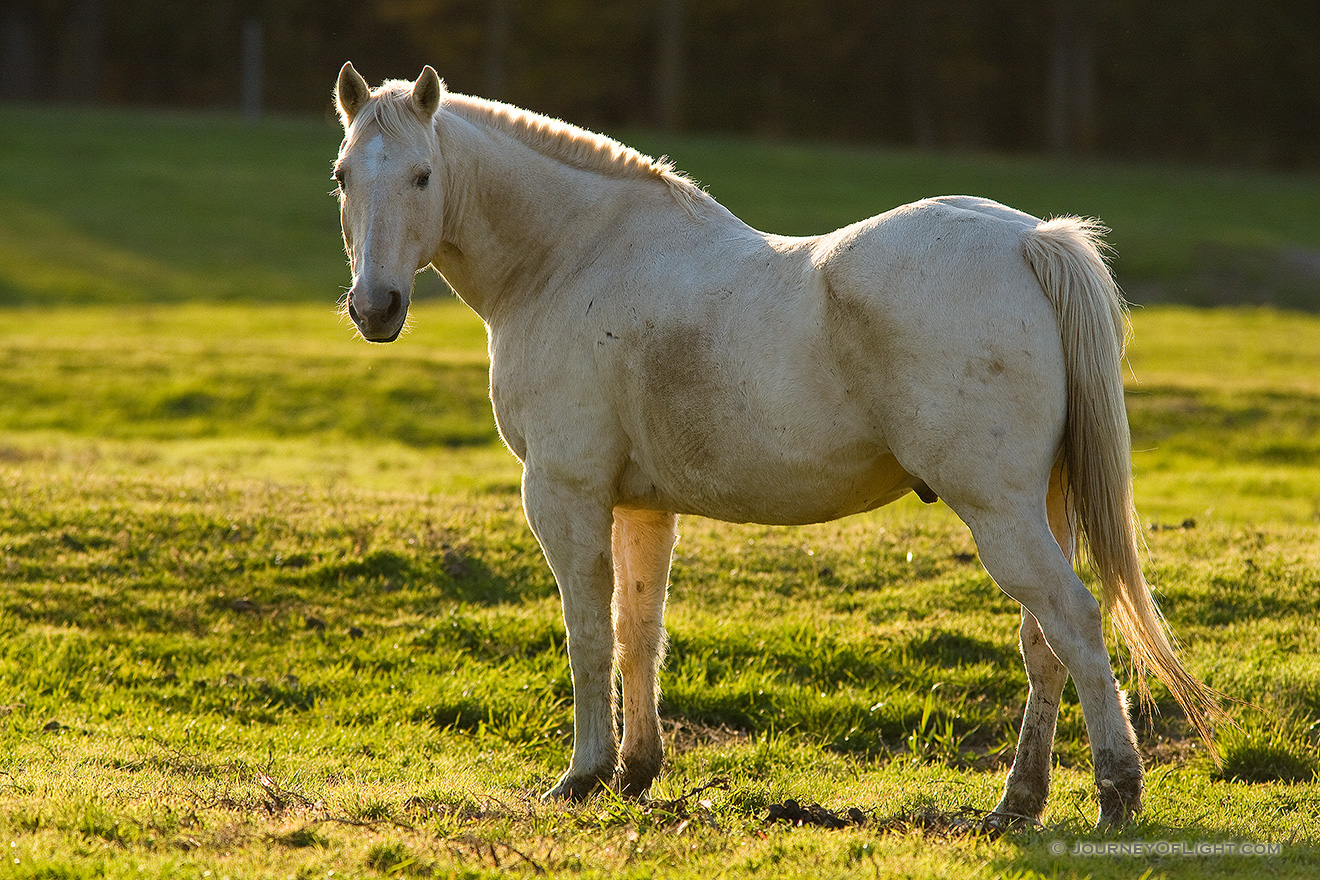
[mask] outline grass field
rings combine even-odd
[[[0,551],[0,867],[0,877],[968,877],[1307,877],[1320,870],[1320,637],[1320,318],[1269,309],[1137,309],[1129,400],[1151,575],[1192,670],[1235,697],[1242,728],[1222,733],[1223,768],[1210,761],[1157,686],[1158,713],[1139,722],[1151,769],[1146,815],[1132,828],[1100,838],[1081,714],[1070,686],[1063,704],[1053,800],[1042,827],[993,839],[965,831],[998,797],[1026,691],[1015,647],[1016,610],[980,569],[969,534],[946,508],[909,501],[839,523],[793,530],[685,520],[674,566],[663,713],[672,757],[647,806],[600,797],[578,806],[542,805],[536,798],[568,760],[571,695],[555,586],[520,513],[515,462],[497,445],[486,398],[482,326],[452,299],[420,303],[413,333],[388,348],[357,343],[332,306],[345,277],[326,176],[336,136],[323,126],[9,110],[0,131],[0,298]],[[1314,218],[1320,183],[1186,172],[1166,176],[1191,218],[1150,240],[1150,217],[1177,215],[1157,187],[1143,208],[1143,169],[1059,168],[989,159],[936,160],[839,150],[691,141],[672,148],[682,163],[763,226],[796,232],[853,219],[858,190],[882,188],[864,164],[927,170],[902,186],[983,191],[1037,210],[1099,213],[1112,223],[1138,284],[1200,284],[1178,261],[1210,242],[1246,241],[1278,252],[1320,246],[1320,229],[1253,207],[1284,191]],[[766,822],[770,807],[791,798],[868,820],[840,830]],[[1152,846],[1144,855],[1096,854],[1110,842]],[[805,165],[834,169],[806,194]],[[1227,853],[1239,845],[1276,847],[1270,855]],[[1233,220],[1206,221],[1217,199]],[[756,180],[775,194],[756,204]],[[25,178],[18,159],[45,169]]]

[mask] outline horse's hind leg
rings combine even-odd
[[[1021,613],[1020,646],[1028,678],[1029,691],[1013,765],[1008,776],[1003,796],[993,812],[990,820],[992,824],[1008,824],[1021,819],[1039,820],[1042,816],[1049,792],[1053,745],[1061,695],[1067,678],[1067,670],[1051,650],[1034,615],[1024,606]],[[1076,532],[1067,501],[1064,469],[1061,461],[1054,466],[1047,497],[1047,512],[1050,528],[1066,560],[1072,564],[1076,546]]]
[[[1047,647],[1072,675],[1082,705],[1091,746],[1101,810],[1100,825],[1123,823],[1139,811],[1143,786],[1142,768],[1125,702],[1115,682],[1103,636],[1099,604],[1076,575],[1057,544],[1035,499],[1008,497],[1002,509],[977,511],[965,518],[973,532],[983,564],[1002,590],[1019,601],[1038,623]],[[1030,789],[1044,792],[1048,781],[1039,777],[1040,767],[1048,767],[1047,747],[1029,742],[1023,769],[1016,786],[1010,778],[1010,792],[1028,792],[1027,773],[1036,773]],[[1041,673],[1045,653],[1030,645],[1031,628],[1024,626],[1028,639],[1027,663],[1036,662]],[[1054,697],[1058,675],[1047,672],[1039,680]],[[1035,720],[1039,731],[1042,714],[1052,722],[1055,709],[1039,703]]]
[[[618,508],[614,511],[613,546],[615,577],[613,606],[616,662],[621,675],[624,722],[618,772],[619,789],[624,795],[641,796],[661,769],[664,751],[658,714],[658,673],[665,651],[664,613],[671,556],[676,537],[676,515],[669,513]]]
[[[1016,752],[1003,795],[988,820],[990,825],[1007,826],[1022,820],[1040,820],[1049,795],[1053,744],[1060,699],[1068,673],[1049,647],[1033,614],[1024,607],[1021,612],[1020,643],[1028,678],[1029,690]]]

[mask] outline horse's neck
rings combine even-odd
[[[466,118],[454,117],[440,120],[441,151],[446,171],[445,243],[435,262],[457,293],[486,320],[521,297],[536,295],[561,266],[582,260],[584,254],[612,232],[610,226],[620,214],[625,200],[636,196],[640,182],[583,171],[534,150],[508,134]]]

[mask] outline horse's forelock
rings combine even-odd
[[[356,135],[372,124],[382,133],[391,139],[408,140],[429,128],[428,124],[418,113],[411,103],[412,83],[405,80],[389,80],[372,93],[371,97],[356,115],[349,131],[346,146],[356,139]],[[447,93],[442,83],[441,90],[442,104]]]

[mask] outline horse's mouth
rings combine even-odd
[[[388,327],[367,327],[354,305],[350,302],[348,308],[348,313],[362,338],[367,342],[383,344],[392,343],[399,338],[406,323],[406,310],[392,330]]]

